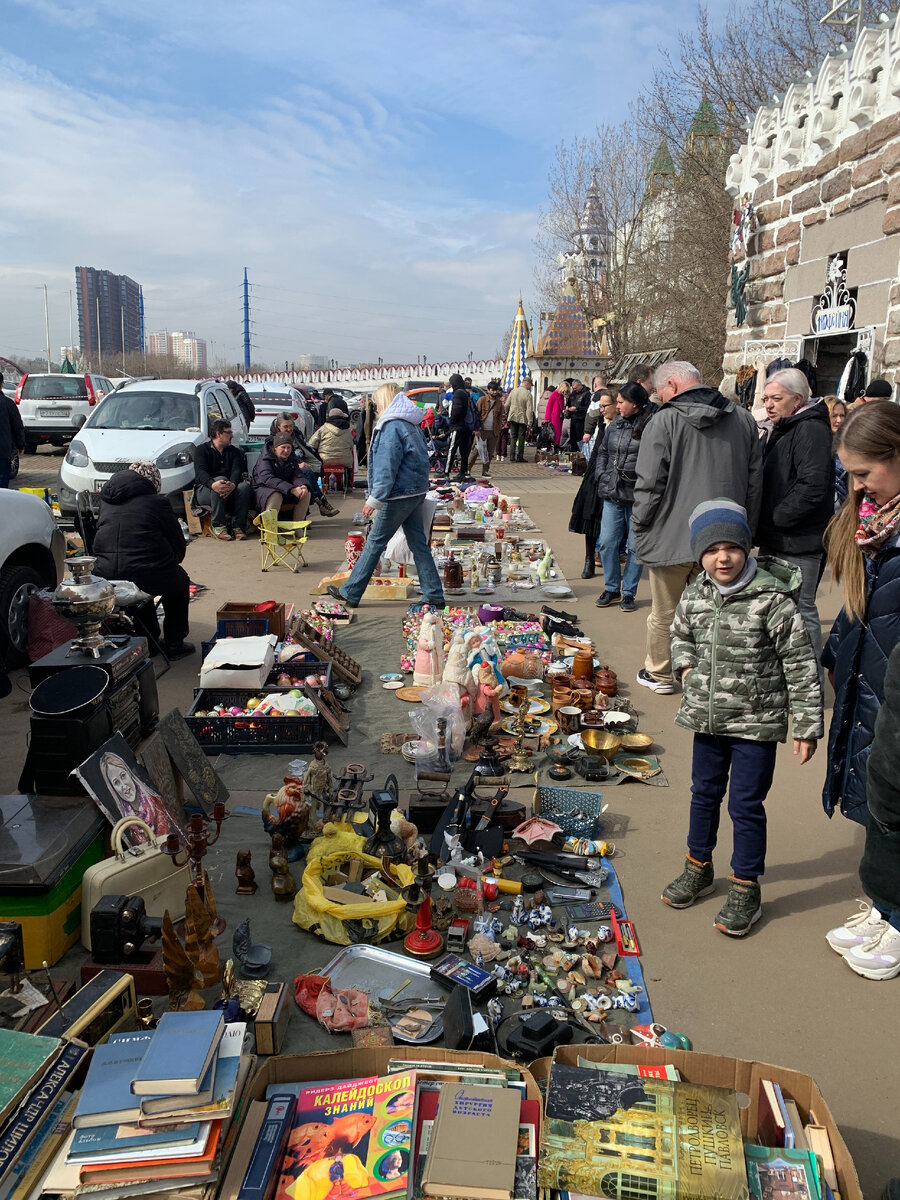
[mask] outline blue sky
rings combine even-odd
[[[68,341],[69,295],[78,263],[128,274],[144,286],[147,329],[192,329],[212,343],[214,356],[236,362],[241,352],[240,280],[246,265],[253,283],[254,358],[275,364],[303,353],[327,354],[346,362],[384,357],[388,361],[492,356],[523,292],[531,313],[534,234],[555,144],[622,117],[660,45],[671,45],[696,12],[694,0],[518,0],[329,0],[219,0],[215,6],[188,0],[148,0],[140,6],[109,0],[4,0],[0,46],[0,246],[0,355],[39,353],[44,345],[43,283],[49,286],[52,354]]]

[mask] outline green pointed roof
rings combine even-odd
[[[689,131],[689,135],[718,135],[721,131],[713,107],[709,100],[704,95],[693,118]]]
[[[657,149],[651,162],[649,170],[650,175],[660,174],[675,175],[676,171],[675,165],[668,147],[666,139],[664,138]]]

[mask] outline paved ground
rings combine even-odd
[[[875,1197],[888,1177],[900,1174],[900,1091],[895,1043],[900,1005],[900,981],[876,983],[856,977],[826,945],[823,934],[853,911],[863,831],[838,817],[829,822],[821,809],[820,790],[825,767],[824,748],[802,769],[783,747],[770,800],[768,872],[763,882],[764,918],[746,940],[731,940],[716,932],[712,923],[724,886],[690,910],[676,913],[659,903],[660,889],[679,871],[684,851],[690,775],[690,736],[673,725],[678,698],[656,696],[632,682],[642,662],[648,595],[643,581],[635,614],[593,608],[603,580],[580,582],[583,542],[566,531],[575,481],[532,465],[498,465],[496,480],[525,501],[551,541],[567,577],[576,581],[576,608],[599,653],[618,673],[641,713],[641,728],[657,738],[671,787],[663,789],[629,785],[616,791],[613,806],[630,818],[616,864],[640,942],[655,1017],[690,1036],[696,1049],[784,1064],[815,1076],[854,1154],[865,1195]],[[317,521],[308,549],[309,569],[297,577],[282,569],[261,575],[256,542],[236,546],[201,539],[190,547],[186,564],[193,578],[210,588],[191,608],[193,641],[212,635],[216,608],[227,599],[274,598],[303,603],[308,585],[339,563],[349,516],[361,503],[342,501],[340,518]],[[6,702],[0,736],[0,788],[14,791],[27,737],[27,705],[14,695]],[[371,630],[371,671],[398,649],[401,607],[384,604],[360,609],[353,633]],[[300,938],[268,895],[255,898],[262,931],[285,929],[283,978],[288,978],[311,958],[324,963],[322,952],[302,953]],[[196,680],[197,662],[191,659],[176,664],[160,681],[161,708],[187,704]],[[19,484],[53,483],[56,468],[46,451],[24,461]],[[320,1040],[300,1017],[291,1026],[291,1049],[318,1048]],[[827,628],[837,611],[838,596],[826,578],[820,593],[820,610]],[[716,862],[721,880],[727,877],[731,829],[723,818],[723,845]],[[354,702],[359,727],[372,725],[363,695]],[[261,854],[257,874],[265,890],[268,877]],[[259,795],[243,798],[258,805]]]

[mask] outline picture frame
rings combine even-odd
[[[177,797],[167,799],[160,794],[121,733],[116,733],[73,771],[112,826],[124,817],[136,817],[146,822],[157,838],[177,831],[186,842],[187,820],[183,805]],[[126,831],[125,840],[130,845],[142,844],[147,837],[138,827]]]

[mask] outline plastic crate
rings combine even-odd
[[[332,662],[325,663],[318,661],[310,651],[309,662],[305,659],[301,662],[296,659],[284,664],[277,663],[268,677],[265,686],[270,690],[277,686],[276,681],[278,676],[284,673],[288,674],[295,685],[303,683],[308,675],[312,674],[325,676],[325,687],[330,690],[332,686]],[[315,690],[321,690],[318,686]]]
[[[274,633],[279,641],[284,640],[286,629],[286,605],[280,602],[273,610],[263,613],[254,612],[256,602],[229,602],[217,611],[217,634],[221,637],[230,636],[234,637],[251,636]]]
[[[248,716],[232,716],[210,717],[196,715],[198,709],[202,711],[218,705],[244,706],[249,698],[264,689],[195,689],[194,700],[185,717],[186,722],[204,752],[208,755],[254,753],[291,753],[310,749],[322,737],[320,715],[294,717],[269,715],[252,718]],[[268,693],[286,693],[292,689],[265,686]]]

